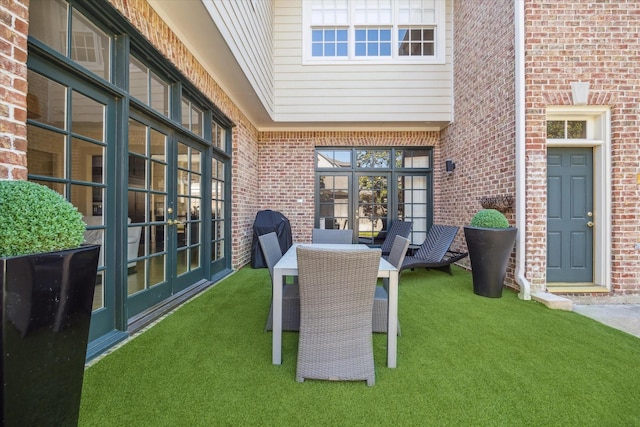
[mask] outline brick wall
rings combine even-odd
[[[27,54],[28,8],[28,0],[0,1],[0,179],[26,179],[27,175],[26,148],[26,120],[27,70],[26,66]]]
[[[611,105],[612,213],[612,268],[611,287],[616,295],[640,294],[640,255],[634,244],[640,241],[640,186],[637,180],[640,158],[639,140],[640,136],[640,54],[640,40],[637,35],[640,12],[640,2],[633,0],[590,1],[586,0],[526,0],[525,8],[526,32],[526,100],[527,189],[529,196],[527,212],[531,228],[528,234],[527,256],[534,281],[544,282],[546,255],[542,244],[546,239],[546,139],[545,117],[546,107],[550,105],[568,105],[572,103],[570,83],[577,81],[590,82],[589,105]]]
[[[512,0],[460,0],[454,2],[454,121],[442,134],[441,158],[437,160],[439,175],[435,179],[440,182],[435,198],[436,221],[461,226],[468,224],[472,217],[481,207],[479,200],[483,196],[515,195],[515,139],[514,8]],[[456,162],[456,169],[451,173],[444,172],[444,162],[447,158]],[[506,283],[514,285],[513,275],[514,261],[510,262]],[[461,230],[456,241],[458,245],[464,247],[463,234]],[[507,215],[511,224],[515,225],[514,211],[508,211]],[[468,267],[468,258],[462,262]]]
[[[289,219],[292,228],[293,240],[301,242],[311,240],[311,231],[314,225],[314,173],[315,169],[314,156],[314,147],[325,146],[337,147],[378,146],[434,146],[438,152],[439,136],[438,132],[362,132],[261,132],[258,154],[260,175],[258,203],[259,209],[270,209],[282,212]]]

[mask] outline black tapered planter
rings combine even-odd
[[[62,251],[12,257],[0,258],[0,280],[2,296],[2,331],[0,372],[3,381],[2,398],[3,426],[31,426],[42,425],[73,426],[77,425],[97,269],[100,245],[83,245],[78,248]]]
[[[491,298],[498,298],[502,296],[502,290],[509,258],[514,245],[517,232],[517,228],[494,229],[465,226],[464,231],[469,254],[472,272],[474,294]]]

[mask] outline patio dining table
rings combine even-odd
[[[370,250],[368,246],[361,244],[293,244],[276,264],[273,269],[273,321],[272,338],[273,342],[272,353],[272,363],[278,365],[282,363],[282,316],[283,278],[287,276],[298,276],[298,269],[296,248],[301,245],[334,250]],[[385,259],[381,257],[378,272],[378,278],[389,278],[388,309],[387,354],[387,366],[395,369],[397,362],[397,328],[398,298],[398,270]]]

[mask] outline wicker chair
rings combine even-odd
[[[288,331],[298,331],[300,322],[300,313],[299,290],[298,285],[295,281],[293,284],[284,284],[283,289],[283,298],[282,329]],[[271,232],[266,234],[257,236],[270,274],[272,286],[273,286],[273,268],[283,255],[275,232]],[[271,304],[267,321],[265,328],[265,332],[273,329],[273,304]]]
[[[347,229],[320,229],[314,228],[312,231],[312,243],[335,244],[349,244],[353,243],[353,230]]]
[[[382,251],[383,256],[389,255],[396,236],[401,236],[405,238],[409,238],[411,231],[413,223],[410,221],[405,221],[397,220],[392,223],[390,228],[387,233],[385,238],[381,245],[367,245],[373,248],[380,247]]]
[[[331,250],[301,246],[297,248],[301,317],[296,379],[299,383],[307,379],[342,380],[366,380],[369,387],[375,384],[375,378],[372,337],[372,310],[381,250]]]
[[[373,313],[373,332],[383,333],[387,333],[388,329],[388,279],[383,279],[383,286],[377,286],[375,291]],[[402,236],[396,236],[389,255],[386,259],[396,268],[400,269],[406,254],[410,241]],[[401,335],[400,323],[398,322],[397,334]]]
[[[411,256],[406,256],[402,264],[401,270],[418,268],[437,269],[445,271],[451,274],[451,264],[468,256],[468,252],[459,252],[451,251],[450,247],[460,227],[445,225],[432,225],[425,240],[416,252]]]

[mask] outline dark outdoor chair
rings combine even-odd
[[[380,247],[382,251],[383,256],[387,256],[390,252],[396,236],[400,236],[405,238],[409,237],[413,223],[410,221],[397,220],[392,222],[391,226],[386,235],[385,239],[381,245],[370,244],[368,246],[373,248]]]
[[[450,265],[468,256],[468,252],[459,252],[451,251],[450,247],[460,227],[445,225],[432,225],[425,240],[419,248],[413,255],[405,257],[402,265],[401,270],[418,268],[437,269],[451,273]]]
[[[376,286],[376,290],[374,298],[373,319],[373,332],[383,333],[387,333],[388,329],[388,278],[383,279],[383,286]],[[387,261],[400,270],[402,264],[404,259],[410,242],[407,238],[400,236],[396,236],[392,247],[389,256],[386,257]],[[400,330],[400,324],[398,321],[397,335],[401,335]]]
[[[295,281],[293,284],[283,284],[282,319],[282,330],[291,331],[299,331],[300,315],[299,289],[298,285]],[[266,234],[258,236],[259,242],[270,274],[272,290],[273,293],[273,268],[283,255],[280,247],[278,238],[276,232],[271,232]],[[265,328],[265,332],[273,329],[273,304],[272,303]]]
[[[377,250],[333,250],[319,249],[308,246],[300,246],[297,248],[301,318],[297,363],[296,380],[302,383],[305,379],[344,380],[366,380],[369,387],[375,384],[375,378],[372,335],[372,318],[373,302],[381,253]]]
[[[312,231],[312,243],[331,244],[353,244],[353,230],[349,229],[320,229],[314,228]]]

